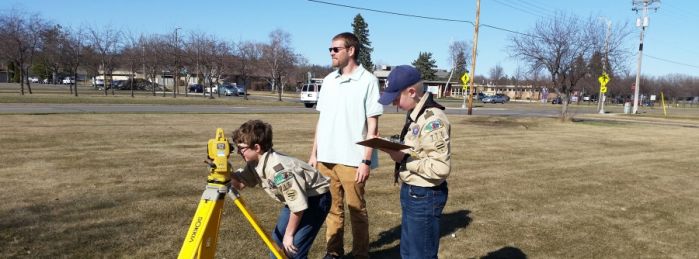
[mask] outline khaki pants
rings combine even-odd
[[[368,246],[369,242],[368,223],[368,215],[366,207],[366,202],[364,198],[364,183],[359,184],[355,182],[356,172],[357,168],[339,164],[323,163],[318,163],[318,170],[325,176],[331,178],[330,189],[332,197],[332,204],[326,219],[327,232],[326,230],[327,252],[339,256],[344,255],[344,245],[343,241],[344,231],[344,204],[346,200],[349,210],[353,239],[353,252],[354,258],[368,258]]]

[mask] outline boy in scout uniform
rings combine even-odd
[[[444,107],[434,101],[431,93],[424,93],[420,72],[412,66],[404,65],[394,68],[388,76],[386,89],[378,101],[384,105],[392,104],[408,112],[405,124],[400,135],[400,141],[412,148],[401,151],[382,149],[396,162],[395,177],[401,181],[401,192],[400,197],[402,213],[400,252],[402,258],[437,258],[440,234],[439,229],[441,215],[448,196],[447,178],[450,173],[450,124],[444,112]]]
[[[279,246],[283,248],[289,258],[306,258],[311,246],[329,211],[331,202],[331,196],[329,190],[329,180],[308,164],[297,159],[277,152],[272,149],[272,128],[270,124],[257,120],[249,120],[233,132],[232,139],[243,159],[247,162],[244,168],[238,170],[232,174],[231,181],[233,187],[239,190],[246,187],[260,185],[269,196],[285,205],[281,210],[272,237]]]

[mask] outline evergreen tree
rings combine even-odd
[[[436,61],[432,57],[432,53],[428,52],[420,52],[418,59],[412,62],[412,65],[416,67],[418,71],[420,71],[423,80],[432,80],[436,79],[435,71],[434,68],[436,68]]]
[[[368,25],[360,14],[357,14],[354,19],[352,26],[353,28],[353,32],[359,40],[360,48],[358,55],[358,63],[362,65],[366,69],[373,72],[374,66],[371,59],[371,52],[374,50],[371,46],[371,42],[369,39],[369,34]]]

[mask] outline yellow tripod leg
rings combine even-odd
[[[178,258],[182,259],[201,258],[214,258],[217,244],[218,232],[222,211],[226,186],[214,185],[208,185],[203,194],[188,231],[179,254]]]
[[[285,253],[281,252],[282,251],[275,242],[271,240],[269,235],[261,228],[256,218],[249,209],[248,210],[244,202],[237,192],[232,188],[229,191],[229,197],[231,197],[236,205],[240,210],[253,228],[277,259],[286,259]]]

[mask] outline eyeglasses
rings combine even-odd
[[[245,152],[247,150],[251,148],[248,146],[242,146],[238,145],[237,148],[238,146],[238,152],[241,154]]]
[[[333,53],[337,53],[338,52],[342,49],[346,49],[346,47],[330,47],[328,50]]]

